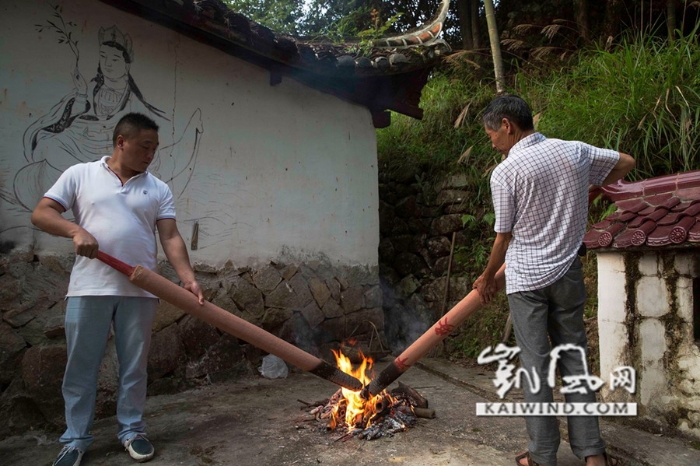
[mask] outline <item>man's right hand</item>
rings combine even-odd
[[[75,247],[75,251],[77,255],[84,256],[92,259],[96,258],[99,249],[99,245],[95,237],[82,228],[72,239]]]

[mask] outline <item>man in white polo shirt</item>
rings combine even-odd
[[[126,276],[96,259],[98,249],[132,265],[139,265],[155,271],[157,266],[157,245],[155,235],[157,230],[164,252],[184,286],[203,302],[202,290],[195,278],[184,242],[177,228],[173,198],[168,186],[147,171],[158,146],[158,127],[153,120],[143,114],[129,113],[116,124],[113,137],[114,152],[98,161],[78,164],[67,169],[39,203],[32,214],[32,222],[46,232],[72,239],[77,255],[68,287],[65,326],[68,359],[62,387],[67,428],[60,441],[65,445],[54,462],[54,466],[77,466],[93,438],[90,434],[94,416],[98,372],[112,325],[119,362],[119,388],[117,398],[118,437],[132,458],[140,462],[153,458],[154,448],[146,438],[143,414],[146,399],[148,350],[157,301],[156,297],[132,284]],[[61,217],[66,210],[72,210],[76,223]]]
[[[633,157],[616,151],[597,148],[581,142],[550,139],[535,131],[530,107],[518,96],[504,95],[494,99],[485,110],[482,120],[493,145],[505,158],[494,170],[491,177],[491,188],[496,218],[495,225],[496,239],[485,271],[474,283],[483,303],[489,302],[496,292],[495,273],[506,262],[506,289],[522,368],[536,371],[540,381],[546,381],[549,369],[551,345],[573,344],[585,350],[587,346],[583,317],[586,296],[581,263],[577,254],[585,234],[588,210],[588,194],[590,187],[610,184],[624,177],[635,165]],[[529,417],[525,420],[530,440],[529,449],[515,459],[521,466],[555,465],[560,438],[556,417]],[[597,416],[573,416],[568,418],[569,440],[573,452],[590,466],[615,464],[605,452],[605,442],[601,439]],[[563,350],[557,364],[562,376],[586,374],[580,356]],[[525,402],[552,402],[552,388],[543,382],[538,391],[532,390],[528,383],[524,384]],[[596,393],[589,390],[584,394],[566,394],[566,402],[596,402]]]

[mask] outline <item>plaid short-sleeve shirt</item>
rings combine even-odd
[[[585,232],[587,221],[589,184],[600,185],[619,160],[619,153],[613,150],[601,149],[581,142],[549,139],[538,132],[524,138],[511,148],[507,158],[496,167],[491,176],[491,187],[496,219],[494,230],[499,233],[512,232],[512,239],[506,254],[506,290],[508,294],[517,292],[541,289],[555,282],[565,274],[576,256]]]

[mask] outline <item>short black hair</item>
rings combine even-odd
[[[140,113],[128,113],[121,118],[115,127],[113,135],[113,146],[116,147],[117,136],[122,135],[124,138],[129,139],[137,134],[142,130],[153,130],[158,131],[159,127],[152,118]]]
[[[515,95],[504,94],[493,99],[486,108],[483,114],[482,119],[483,124],[489,129],[495,131],[501,127],[502,118],[506,118],[516,125],[521,130],[526,131],[534,129],[533,119],[531,110],[527,103],[521,98]]]

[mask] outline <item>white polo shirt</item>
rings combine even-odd
[[[589,185],[600,185],[618,162],[620,156],[617,151],[602,149],[580,142],[549,139],[538,132],[524,138],[512,147],[507,158],[494,169],[491,178],[491,187],[496,217],[494,228],[497,233],[512,233],[512,238],[506,254],[506,293],[541,289],[556,282],[568,271],[582,242],[587,223]]]
[[[76,222],[97,239],[100,250],[132,266],[140,265],[155,272],[157,264],[156,220],[176,217],[172,193],[166,184],[149,173],[145,172],[131,178],[124,184],[105,162],[110,158],[106,156],[99,161],[75,165],[67,169],[44,196],[58,202],[67,210],[72,210]],[[121,296],[154,297],[153,295],[129,282],[126,276],[96,259],[90,259],[83,256],[77,256],[71,275],[67,296]]]

